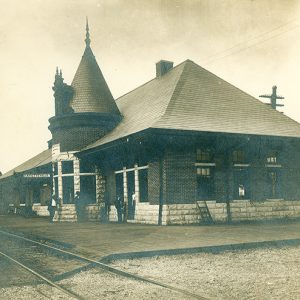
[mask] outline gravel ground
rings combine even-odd
[[[114,261],[112,265],[121,269],[173,285],[210,299],[300,299],[300,246],[290,248],[245,250],[216,254],[206,253],[127,260]],[[192,299],[181,294],[149,284],[137,282],[133,280],[106,273],[98,269],[94,269],[89,271],[81,272],[71,278],[57,282],[88,299],[166,299],[171,300]],[[51,295],[51,299],[69,299],[64,297],[55,289],[42,285],[36,286],[13,287],[0,289],[0,299],[45,299],[45,295]]]
[[[277,249],[267,249],[245,250],[215,254],[206,253],[165,257],[158,257],[150,259],[140,259],[121,261],[115,261],[113,265],[128,271],[160,280],[173,285],[182,287],[197,294],[213,299],[300,299],[300,246]]]

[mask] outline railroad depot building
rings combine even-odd
[[[124,202],[127,222],[157,224],[189,224],[202,222],[210,215],[215,222],[237,221],[300,217],[300,124],[242,91],[191,61],[187,60],[173,68],[173,62],[161,61],[156,64],[156,77],[119,98],[115,101],[104,78],[91,49],[89,31],[87,26],[84,53],[71,85],[65,84],[61,73],[57,70],[54,83],[55,115],[49,120],[52,137],[48,149],[0,177],[0,205],[2,212],[7,212],[9,207],[32,206],[38,215],[48,215],[46,201],[54,194],[60,204],[55,217],[57,221],[76,221],[74,196],[78,190],[86,205],[86,219],[117,221],[117,212],[114,204],[117,198]]]

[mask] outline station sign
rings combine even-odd
[[[26,178],[49,178],[52,176],[48,173],[44,173],[36,174],[31,173],[33,174],[24,174],[23,177]]]

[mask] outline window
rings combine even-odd
[[[251,195],[250,194],[250,187],[249,172],[248,168],[242,168],[240,169],[235,169],[233,174],[234,176],[234,191],[233,195],[235,199],[249,199]]]
[[[280,198],[281,194],[280,175],[280,170],[276,170],[275,168],[268,171],[267,182],[268,189],[267,190],[268,194],[267,197],[270,198]]]
[[[84,201],[87,205],[88,204],[96,203],[96,183],[95,176],[91,175],[87,176],[80,176],[80,196]]]
[[[34,186],[33,189],[33,194],[32,203],[38,203],[42,202],[40,200],[40,187],[38,186]]]
[[[123,173],[119,173],[115,175],[116,177],[115,176],[116,186],[116,200],[119,197],[124,201],[124,186]],[[115,199],[113,199],[114,200],[115,202]]]
[[[278,153],[275,151],[270,151],[267,156],[266,159],[267,163],[270,164],[276,164],[277,162]]]
[[[139,184],[140,198],[140,202],[148,202],[148,169],[142,169],[140,170],[139,171]]]
[[[73,165],[73,161],[62,161],[62,174],[72,174],[74,172]]]
[[[85,161],[81,160],[80,163],[80,173],[94,173],[95,171],[95,165],[92,163],[88,161]]]
[[[241,150],[234,150],[232,154],[232,161],[235,163],[241,163],[245,162],[245,151]]]
[[[211,173],[211,169],[209,168],[197,168],[197,175],[199,175],[205,177],[210,177]]]
[[[62,176],[63,192],[63,202],[64,204],[73,203],[74,197],[74,177],[72,176],[64,176],[63,178]]]
[[[55,199],[58,199],[58,179],[56,176],[54,179],[54,191]]]
[[[204,199],[213,199],[214,195],[214,186],[213,169],[210,167],[197,167],[197,196],[199,200]]]
[[[212,159],[212,153],[210,149],[197,149],[197,161],[200,162],[210,162]]]

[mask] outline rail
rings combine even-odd
[[[12,237],[24,240],[40,246],[45,247],[53,251],[65,254],[69,256],[87,263],[92,264],[101,268],[101,269],[113,274],[115,274],[124,277],[133,279],[138,281],[152,284],[158,286],[192,297],[196,299],[204,300],[208,300],[208,298],[190,292],[184,289],[174,286],[155,280],[144,277],[124,271],[118,269],[110,266],[104,263],[86,257],[79,254],[76,254],[66,250],[60,249],[56,247],[44,244],[34,240],[24,237],[20,236],[16,234],[0,230],[0,233]],[[82,299],[77,295],[73,293],[72,297],[79,297],[76,299]],[[72,294],[72,292],[68,291],[69,292]]]

